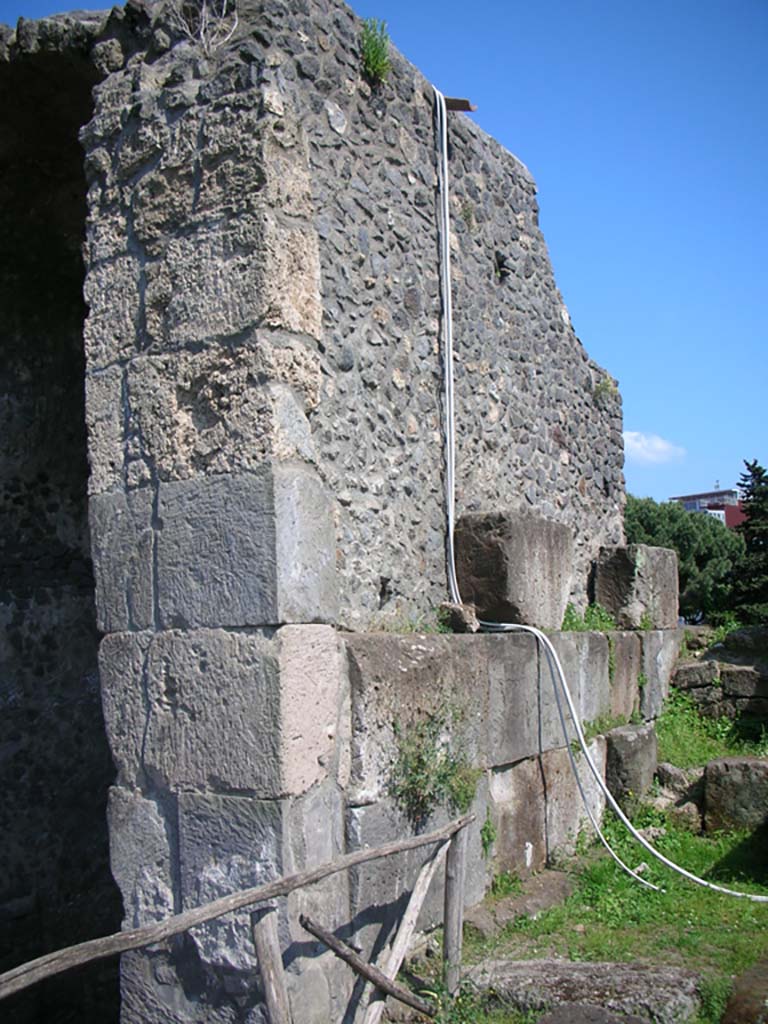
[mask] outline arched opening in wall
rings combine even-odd
[[[81,247],[84,234],[86,188],[78,130],[91,117],[95,71],[81,56],[63,54],[38,54],[0,65],[0,479],[0,885],[0,972],[56,948],[119,929],[120,901],[109,871],[105,797],[114,773],[103,726],[97,671],[97,637],[87,521],[87,461],[84,411],[83,274]],[[60,1024],[117,1021],[119,997],[116,961],[105,961],[33,988],[0,1004],[0,1015],[19,1024]]]

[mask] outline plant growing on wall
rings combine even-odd
[[[200,47],[205,55],[209,56],[232,39],[238,25],[237,0],[172,0],[168,9],[169,22],[172,28]]]
[[[363,73],[372,85],[379,85],[384,82],[391,68],[391,63],[389,57],[389,38],[385,22],[374,18],[368,18],[363,23],[361,42],[362,62]]]
[[[468,809],[474,798],[479,772],[471,766],[457,733],[461,716],[454,710],[434,712],[405,728],[395,722],[394,729],[397,749],[390,776],[390,792],[415,829],[421,828],[437,806],[447,804],[453,812],[462,813]]]

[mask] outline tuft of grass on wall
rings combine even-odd
[[[384,82],[391,69],[391,62],[389,56],[389,36],[387,30],[386,21],[370,18],[363,22],[361,41],[362,69],[365,76],[372,85],[379,85]]]

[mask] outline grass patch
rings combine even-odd
[[[509,872],[501,872],[493,878],[490,889],[491,896],[495,899],[502,899],[506,897],[520,894],[522,890],[522,880],[516,875]]]
[[[362,71],[372,85],[381,85],[385,80],[391,69],[391,62],[389,56],[389,37],[386,22],[370,17],[363,22],[361,41]]]
[[[582,616],[570,602],[566,608],[561,629],[568,632],[593,631],[608,632],[617,630],[616,620],[599,604],[589,605]]]
[[[701,716],[691,698],[683,692],[672,689],[663,711],[656,723],[656,729],[659,745],[659,760],[670,762],[682,768],[699,767],[716,758],[749,754],[759,756],[768,756],[768,734],[764,729],[756,738],[750,738],[745,724],[722,717],[712,719]]]
[[[717,1024],[731,985],[731,976],[745,970],[768,951],[768,906],[720,895],[691,884],[653,860],[643,875],[666,890],[656,893],[642,888],[625,875],[606,854],[585,861],[574,894],[562,905],[545,912],[535,919],[525,918],[512,922],[498,938],[484,941],[467,936],[467,955],[474,960],[507,956],[521,959],[553,956],[578,961],[639,961],[688,967],[703,974],[703,1004],[698,1024]],[[768,835],[739,833],[700,836],[678,827],[653,808],[642,808],[634,818],[638,827],[663,826],[666,831],[655,843],[663,854],[702,877],[738,889],[768,895],[768,866],[763,853]],[[649,858],[610,813],[605,820],[605,832],[621,857],[632,867]]]

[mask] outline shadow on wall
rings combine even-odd
[[[2,859],[0,884],[0,972],[48,951],[120,928],[120,901],[109,872],[105,804],[113,771],[103,725],[96,660],[97,642],[87,518],[87,465],[84,410],[83,275],[81,252],[85,214],[85,184],[78,130],[90,118],[94,68],[73,58],[39,54],[13,64],[0,64],[0,307],[4,311],[0,338],[0,764]],[[39,986],[4,1003],[4,1013],[17,1024],[116,1021],[118,1010],[117,963],[108,961]]]

